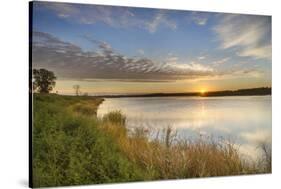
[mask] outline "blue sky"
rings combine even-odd
[[[33,48],[34,52],[33,67],[43,67],[54,71],[58,78],[57,90],[66,92],[71,90],[70,85],[77,82],[93,93],[101,93],[105,88],[97,88],[96,80],[103,80],[104,85],[111,85],[113,81],[117,88],[107,92],[118,93],[126,88],[125,92],[142,91],[156,92],[151,87],[147,88],[145,82],[154,82],[156,86],[160,86],[157,92],[162,92],[164,88],[169,92],[191,91],[198,90],[203,86],[209,90],[232,89],[242,87],[250,87],[271,86],[271,17],[265,16],[215,13],[152,9],[73,4],[59,3],[35,2],[33,12]],[[138,89],[131,87],[125,87],[129,85],[138,86]],[[188,84],[193,87],[181,89]],[[90,86],[89,81],[94,81]]]

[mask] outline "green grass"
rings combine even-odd
[[[34,96],[33,112],[34,116],[33,129],[33,179],[34,187],[58,186],[69,185],[77,185],[99,183],[107,183],[144,180],[143,174],[139,168],[128,160],[121,152],[117,144],[100,129],[98,127],[99,122],[95,117],[89,115],[90,111],[94,114],[96,110],[89,111],[82,108],[77,108],[77,104],[86,103],[92,104],[95,110],[102,100],[89,97],[64,97],[56,95],[35,95]]]
[[[267,173],[271,172],[271,151],[269,152],[266,145],[261,145],[264,153],[258,162],[249,163],[243,160],[239,155],[238,150],[234,144],[223,141],[207,140],[200,138],[194,141],[177,139],[172,130],[168,128],[161,133],[157,139],[152,140],[148,137],[149,131],[140,128],[130,133],[126,128],[126,117],[119,112],[112,112],[106,115],[101,119],[96,118],[97,107],[103,100],[93,97],[49,95],[34,94],[33,113],[33,181],[34,187],[77,185],[103,183],[124,182],[150,180],[187,178],[246,174]]]

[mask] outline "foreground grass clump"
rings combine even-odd
[[[34,114],[33,131],[33,181],[34,187],[73,185],[132,181],[143,180],[141,171],[122,154],[115,142],[102,131],[98,127],[99,122],[95,116],[89,116],[90,112],[95,113],[97,106],[102,100],[89,97],[70,97],[54,95],[34,95],[33,114]],[[82,103],[90,105],[94,108],[88,111],[77,109],[77,105]]]
[[[124,123],[125,117],[119,112],[112,112],[105,116],[104,116],[101,128],[111,135],[118,143],[125,155],[133,162],[146,171],[149,178],[153,180],[158,179],[173,179],[184,178],[207,177],[215,176],[236,175],[246,174],[271,173],[271,151],[269,152],[267,147],[263,145],[262,149],[264,152],[259,160],[250,162],[243,158],[239,152],[239,148],[233,143],[222,139],[218,140],[201,137],[196,140],[179,139],[170,127],[162,131],[157,133],[155,139],[151,139],[152,134],[149,130],[140,128],[136,129],[131,132],[128,132]]]
[[[34,94],[33,113],[34,118],[33,123],[33,183],[34,187],[38,187],[72,185],[76,185],[100,183],[123,182],[148,180],[171,179],[248,174],[265,173],[271,172],[271,153],[266,145],[261,145],[262,149],[264,153],[258,162],[249,163],[242,158],[236,145],[227,141],[201,138],[194,140],[179,139],[174,131],[170,128],[158,132],[153,139],[149,130],[140,128],[132,130],[126,129],[126,118],[120,111],[112,112],[106,115],[101,119],[96,118],[97,107],[103,100],[92,97],[49,95]]]

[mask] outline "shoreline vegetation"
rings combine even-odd
[[[33,134],[32,132],[33,148],[32,152],[33,160],[33,187],[80,185],[103,183],[161,180],[166,179],[177,179],[222,176],[271,173],[271,147],[261,143],[260,147],[263,152],[259,158],[255,161],[247,161],[239,155],[239,150],[234,143],[225,140],[198,138],[197,140],[181,139],[177,138],[175,132],[169,127],[159,132],[154,139],[150,139],[148,130],[140,128],[130,131],[126,128],[126,117],[120,112],[111,112],[101,118],[97,118],[97,109],[103,100],[102,98],[87,96],[66,96],[54,94],[33,94]],[[269,88],[264,90],[268,92]]]
[[[171,96],[176,97],[193,96],[210,97],[229,96],[256,96],[267,95],[271,95],[271,87],[261,87],[259,88],[255,88],[243,89],[233,90],[215,91],[203,92],[205,93],[200,92],[196,92],[178,93],[156,93],[140,94],[136,94],[108,95],[96,95],[96,97],[105,98],[114,98],[133,97],[167,97]]]

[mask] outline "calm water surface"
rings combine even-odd
[[[143,127],[152,130],[157,130],[165,128],[169,126],[177,130],[179,137],[195,137],[202,136],[222,137],[226,139],[231,139],[240,145],[240,151],[252,156],[256,156],[257,147],[258,143],[262,141],[271,142],[271,127],[272,123],[271,114],[271,96],[240,96],[236,97],[155,97],[133,98],[124,98],[106,99],[100,106],[98,110],[98,118],[109,112],[119,110],[126,115],[128,128]]]

